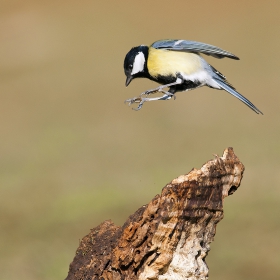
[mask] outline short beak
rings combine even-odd
[[[129,85],[133,78],[132,76],[127,76],[127,78],[125,84],[127,87]]]

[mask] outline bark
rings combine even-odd
[[[244,166],[235,155],[231,147],[224,151],[222,158],[217,156],[212,160],[203,165],[201,169],[193,169],[188,174],[179,176],[164,187],[160,195],[156,195],[149,204],[143,206],[130,216],[122,227],[118,227],[110,221],[106,221],[94,229],[86,236],[81,241],[69,270],[66,280],[89,279],[115,280],[138,279],[181,280],[185,279],[192,280],[201,280],[208,279],[208,269],[205,259],[210,248],[210,244],[214,238],[217,223],[223,218],[223,199],[236,191],[240,184],[244,170]]]

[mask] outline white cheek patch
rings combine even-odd
[[[133,64],[133,68],[131,73],[132,75],[140,72],[144,70],[145,57],[144,56],[143,52],[139,52],[135,57],[134,63]]]

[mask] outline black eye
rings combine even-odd
[[[134,68],[133,67],[131,64],[127,67],[130,69]]]

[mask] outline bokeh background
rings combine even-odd
[[[217,228],[217,233],[207,260],[210,270],[210,279],[223,280],[280,279],[280,203],[280,166],[279,71],[280,67],[279,50],[280,2],[275,0],[259,1],[142,1],[0,0],[0,132],[0,279],[40,280],[65,278],[81,238],[105,219],[111,219],[120,226],[127,217],[161,191],[163,186],[177,176],[188,172],[194,167],[198,168],[216,153],[220,155],[226,147],[232,146],[246,168],[241,187],[236,193],[225,200],[225,217]],[[141,111],[136,112],[124,104],[124,100],[156,86],[153,82],[142,79],[134,80],[128,88],[124,87],[123,59],[131,47],[166,38],[197,40],[218,46],[236,54],[241,60],[205,58],[216,68],[223,73],[236,88],[264,112],[264,116],[256,114],[228,93],[204,87],[188,93],[179,93],[176,100],[146,103]]]

